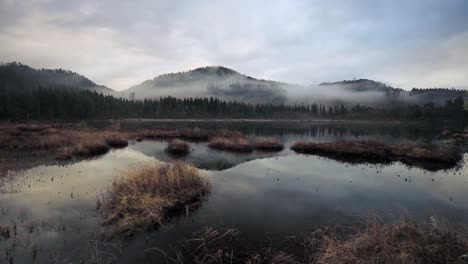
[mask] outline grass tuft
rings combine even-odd
[[[253,147],[252,146],[246,138],[242,137],[215,137],[211,139],[210,140],[208,146],[211,148],[223,150],[233,151],[238,152],[249,152],[253,151]]]
[[[435,170],[440,169],[453,167],[461,160],[462,156],[456,149],[445,146],[429,145],[403,144],[398,144],[392,145],[374,141],[337,141],[324,143],[318,142],[296,142],[291,148],[298,153],[313,154],[324,156],[344,161],[355,162],[379,162],[386,163],[395,161],[399,161],[409,165],[413,165]]]
[[[446,229],[435,226],[423,228],[408,219],[392,224],[386,224],[376,217],[369,217],[367,223],[363,228],[341,227],[321,229],[295,236],[285,237],[276,241],[266,237],[263,241],[246,239],[236,229],[214,228],[205,228],[199,232],[193,234],[191,238],[180,242],[179,246],[172,248],[172,253],[161,252],[170,263],[251,263],[296,264],[300,263],[315,264],[414,264],[423,264],[428,263],[439,264],[454,263],[458,264],[467,263],[468,257],[468,244],[466,239]]]
[[[108,199],[103,206],[105,217],[104,223],[106,227],[104,234],[108,237],[112,237],[119,234],[130,235],[137,231],[155,227],[168,220],[176,213],[184,210],[188,212],[189,208],[196,207],[209,194],[210,188],[209,182],[199,174],[198,169],[186,163],[178,162],[163,164],[155,162],[148,162],[139,165],[121,173],[121,174],[113,183]]]
[[[113,135],[107,136],[105,140],[107,144],[108,145],[112,148],[123,148],[127,146],[128,146],[128,141],[123,135],[115,134]]]
[[[166,151],[171,154],[178,155],[184,155],[188,154],[190,149],[189,144],[184,141],[179,139],[175,139],[170,141],[169,141]]]
[[[317,255],[316,263],[320,264],[325,263],[333,264],[344,263],[364,263],[401,264],[412,263],[416,264],[433,263],[466,263],[467,260],[461,257],[468,252],[468,243],[454,233],[438,228],[420,228],[413,222],[407,220],[394,224],[386,224],[376,219],[371,219],[365,229],[360,231],[346,239],[338,239],[332,235],[328,235],[323,238],[323,244]]]
[[[282,143],[276,139],[272,137],[257,137],[255,140],[254,148],[265,151],[279,151],[283,150],[284,147]]]

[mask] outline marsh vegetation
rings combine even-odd
[[[171,154],[178,155],[185,155],[189,153],[190,149],[190,147],[188,143],[182,140],[178,139],[174,139],[170,141],[169,141],[167,146],[166,151]]]
[[[422,166],[429,169],[432,167],[437,168],[443,167],[448,168],[455,166],[462,158],[461,152],[452,147],[436,145],[396,144],[387,144],[375,141],[346,141],[324,142],[304,142],[300,141],[295,143],[291,148],[295,151],[299,153],[320,155],[333,158],[339,160],[353,162],[374,162],[387,163],[397,161],[410,165],[415,165]]]
[[[268,151],[279,151],[283,150],[284,147],[282,143],[278,140],[272,137],[257,137],[255,140],[254,147],[259,150]]]
[[[108,237],[112,237],[118,234],[130,235],[137,231],[156,227],[166,221],[171,215],[183,211],[188,214],[192,209],[198,206],[205,197],[209,194],[210,188],[209,182],[201,175],[197,168],[185,163],[179,162],[164,164],[158,163],[157,161],[140,164],[122,172],[113,183],[108,198],[104,201],[103,209],[105,216],[104,224],[106,225],[105,234]]]
[[[167,253],[163,253],[169,263],[208,263],[212,264],[235,263],[310,264],[340,264],[344,263],[355,264],[361,263],[366,264],[406,264],[410,263],[419,264],[432,263],[436,264],[451,263],[466,263],[468,259],[468,242],[465,237],[440,226],[419,226],[414,222],[408,219],[404,219],[392,224],[386,224],[375,216],[369,216],[363,227],[358,226],[352,227],[339,226],[332,228],[319,229],[294,236],[283,238],[281,243],[272,243],[267,237],[261,242],[253,242],[244,238],[239,230],[232,228],[206,228],[196,233],[190,238],[180,242],[178,247]]]
[[[467,252],[464,233],[458,227],[466,227],[467,193],[466,157],[460,148],[448,147],[435,137],[440,131],[423,138],[421,130],[403,129],[386,134],[389,129],[350,129],[351,125],[294,123],[230,124],[228,129],[220,129],[224,124],[179,123],[155,125],[143,122],[130,125],[113,121],[105,123],[56,124],[8,124],[0,127],[1,149],[9,155],[1,156],[22,162],[23,152],[56,159],[68,153],[68,160],[32,168],[16,174],[11,171],[0,185],[0,243],[6,252],[1,260],[17,263],[46,263],[52,258],[58,262],[97,262],[146,263],[161,262],[190,263],[197,261],[208,263],[360,263],[422,263],[431,258],[434,263],[463,263]],[[391,216],[400,215],[402,211],[410,212],[413,220],[397,221]],[[362,216],[374,211],[383,217],[361,222]],[[434,164],[444,163],[445,169],[420,166],[421,160]],[[297,155],[293,147],[302,146],[298,152],[315,155]],[[435,215],[444,219],[439,222],[430,222]],[[445,228],[445,221],[457,224]]]

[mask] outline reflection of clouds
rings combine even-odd
[[[127,168],[133,164],[148,160],[155,160],[139,152],[128,149],[112,151],[102,157],[92,160],[84,161],[64,166],[40,166],[25,171],[10,184],[15,185],[19,185],[21,192],[17,193],[8,194],[8,207],[20,209],[25,208],[32,217],[46,218],[55,217],[62,217],[64,214],[72,217],[81,210],[89,208],[94,208],[97,196],[108,187],[109,187],[119,171]]]
[[[465,208],[468,203],[468,184],[460,185],[465,178],[442,172],[430,172],[417,168],[410,168],[400,163],[389,165],[364,165],[352,166],[331,160],[319,158],[314,156],[293,155],[284,157],[261,159],[247,162],[225,171],[216,173],[214,180],[220,181],[220,193],[229,195],[229,199],[247,199],[265,210],[281,210],[288,211],[315,210],[320,207],[351,213],[365,213],[370,210],[392,212],[398,215],[405,210],[420,212],[431,210],[455,213],[454,202],[448,203],[449,197],[453,197],[459,207]],[[440,182],[432,182],[431,178],[438,178]],[[272,207],[267,209],[263,207]]]

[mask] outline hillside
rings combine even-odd
[[[116,93],[112,89],[99,85],[79,74],[68,70],[58,69],[35,69],[29,66],[15,62],[0,64],[0,88],[9,89],[34,89],[42,87],[44,88],[69,89],[82,89],[92,91],[94,91],[105,94],[112,94]]]
[[[388,93],[395,93],[403,91],[402,89],[392,87],[383,83],[372,80],[366,79],[360,79],[356,80],[347,80],[336,82],[329,82],[321,83],[320,86],[334,86],[341,87],[347,90],[355,92],[363,92],[376,91]]]
[[[125,96],[130,97],[133,93],[136,99],[149,98],[157,98],[163,96],[172,96],[180,98],[195,97],[216,97],[223,100],[232,100],[253,103],[271,103],[278,104],[287,102],[287,89],[290,85],[277,82],[257,79],[239,73],[231,69],[220,66],[210,66],[183,72],[160,75],[151,80],[148,80],[123,92]]]
[[[390,86],[381,82],[366,79],[350,80],[322,83],[318,85],[296,85],[268,80],[258,79],[221,66],[213,66],[197,68],[189,71],[159,75],[153,79],[145,81],[122,92],[117,92],[104,86],[98,85],[84,76],[68,70],[58,69],[36,69],[20,63],[12,63],[0,64],[0,89],[35,89],[39,87],[57,89],[76,89],[94,91],[99,93],[132,99],[158,98],[170,96],[178,98],[193,98],[212,97],[227,101],[236,101],[257,104],[311,104],[316,103],[326,105],[344,104],[349,106],[358,104],[372,106],[385,106],[389,107],[399,104],[422,104],[430,102],[442,104],[449,99],[453,99],[460,96],[467,98],[467,92],[463,90],[440,88],[415,89],[408,91]]]

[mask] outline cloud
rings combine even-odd
[[[342,0],[320,1],[287,1],[283,0],[263,1],[172,1],[168,0],[156,1],[147,0],[133,1],[62,1],[52,0],[28,1],[0,0],[0,61],[19,61],[37,67],[66,68],[82,73],[96,82],[121,90],[163,73],[179,71],[206,65],[225,65],[252,76],[296,83],[313,84],[328,81],[356,78],[373,78],[406,88],[414,86],[447,86],[466,87],[468,80],[466,60],[468,45],[465,45],[468,25],[468,3],[462,0],[444,1],[433,0],[407,1],[348,1]]]

